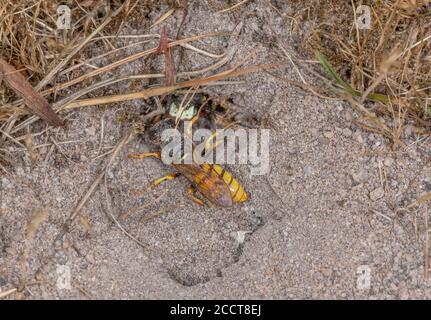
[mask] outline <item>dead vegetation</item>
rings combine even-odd
[[[217,70],[232,59],[232,51],[219,55],[194,47],[191,42],[222,34],[198,35],[188,38],[180,38],[182,28],[188,12],[187,1],[111,1],[103,0],[63,1],[74,9],[71,13],[73,24],[70,30],[58,30],[56,24],[58,16],[57,4],[45,1],[22,1],[14,2],[3,0],[0,4],[0,50],[2,58],[20,73],[40,95],[40,101],[48,101],[56,112],[100,104],[110,104],[124,100],[147,98],[153,95],[165,95],[180,88],[200,85],[232,76],[225,71],[211,78],[190,80],[191,77]],[[413,124],[416,132],[425,134],[429,131],[431,112],[430,100],[431,52],[431,0],[356,1],[308,0],[304,1],[291,1],[293,16],[280,13],[291,20],[292,29],[307,28],[304,44],[310,55],[315,53],[326,72],[330,88],[363,113],[363,118],[357,123],[364,128],[383,135],[399,146],[403,146],[403,134],[406,123]],[[0,93],[0,158],[4,163],[13,158],[13,150],[6,145],[23,147],[27,127],[38,119],[23,106],[35,103],[26,103],[26,95],[15,94],[13,86],[2,86]],[[123,58],[103,67],[85,69],[89,62],[121,52],[135,43],[119,47],[114,42],[120,29],[126,22],[131,25],[144,23],[150,33],[134,37],[140,43],[154,43],[153,48]],[[142,58],[148,58],[157,53],[165,54],[165,72],[114,77],[101,81],[100,77],[123,65]],[[172,49],[178,46],[213,58],[217,61],[211,66],[204,69],[177,73],[172,62]],[[143,91],[111,96],[100,95],[96,98],[80,99],[102,92],[104,88],[120,82],[164,78],[166,86]],[[174,38],[163,38],[158,47],[160,35],[150,32],[152,28],[160,26],[177,11],[182,11],[183,17]],[[209,1],[210,6],[219,13],[230,13],[245,5],[250,1],[229,2],[222,4],[218,1]],[[371,9],[371,26],[360,30],[355,22],[364,13],[356,9],[363,4]],[[106,49],[104,53],[86,62],[86,46],[99,43]],[[148,18],[151,12],[164,5],[168,8],[154,22]],[[3,71],[3,84],[8,83],[7,72]],[[271,1],[271,6],[278,11],[278,1]],[[312,89],[313,93],[320,92],[323,96],[329,93]],[[229,71],[237,71],[238,65]],[[190,81],[181,82],[182,78]]]
[[[71,29],[59,29],[57,25],[61,13],[57,12],[58,4],[45,1],[19,1],[15,4],[7,0],[0,3],[0,29],[1,43],[0,51],[5,67],[1,70],[4,77],[0,108],[0,168],[5,171],[5,163],[9,162],[20,152],[29,152],[26,142],[37,133],[31,132],[30,125],[37,121],[40,117],[51,124],[60,125],[60,120],[52,111],[63,114],[70,110],[89,106],[110,104],[137,99],[147,99],[153,96],[163,96],[182,88],[203,86],[214,82],[256,71],[261,67],[251,67],[242,69],[237,65],[211,76],[213,72],[219,70],[229,64],[235,54],[231,49],[221,55],[196,47],[192,43],[210,37],[232,36],[228,33],[217,33],[181,38],[182,27],[188,12],[188,2],[183,0],[179,1],[116,1],[98,0],[79,2],[66,0],[62,3],[71,7]],[[158,54],[164,54],[165,71],[121,76],[103,77],[121,67],[139,59],[150,59]],[[192,51],[215,60],[213,64],[199,70],[177,72],[173,59],[172,50],[177,47]],[[146,90],[110,95],[105,94],[105,89],[121,82],[129,82],[132,88],[137,81],[164,80],[165,86],[154,86]],[[175,37],[168,38],[164,27],[160,35],[153,32],[176,12],[182,13],[182,19],[176,31]],[[136,35],[119,34],[120,30],[126,23],[133,28],[134,24],[144,25],[148,33]],[[95,57],[89,57],[86,53],[87,48],[99,45],[104,48],[103,53]],[[135,45],[147,45],[147,49],[128,56],[123,53]],[[95,67],[96,60],[114,56],[120,58],[108,64]],[[155,20],[149,19],[149,15],[163,7],[164,13]],[[121,46],[122,40],[128,40],[127,45]]]
[[[357,123],[367,130],[381,134],[398,146],[403,146],[403,134],[406,123],[412,124],[417,133],[428,134],[431,123],[431,99],[431,0],[358,1],[308,0],[306,1],[292,1],[294,14],[290,18],[295,29],[307,26],[304,46],[310,54],[315,54],[323,67],[330,83],[329,87],[340,96],[348,101],[363,114],[363,118]],[[370,27],[360,28],[356,21],[363,22],[365,11],[358,7],[366,5],[370,10]]]

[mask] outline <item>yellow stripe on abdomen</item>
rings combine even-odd
[[[226,184],[229,187],[233,202],[239,203],[241,202],[245,202],[248,198],[247,194],[244,189],[235,178],[233,178],[231,174],[222,167],[218,165],[213,165],[205,164],[201,166],[204,171],[212,170],[217,173],[217,175],[221,176],[223,180]]]

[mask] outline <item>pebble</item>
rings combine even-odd
[[[16,174],[19,176],[24,176],[25,172],[23,168],[22,167],[18,167],[16,170]]]
[[[92,126],[90,127],[85,130],[88,135],[92,137],[95,136],[96,132],[96,131],[95,127]]]
[[[307,176],[312,175],[313,171],[313,168],[310,166],[305,166],[303,169],[305,175]]]
[[[344,128],[342,131],[343,135],[347,137],[353,136],[352,135],[353,133],[351,132],[353,131],[348,128]]]
[[[87,261],[91,264],[95,264],[96,262],[95,258],[94,258],[93,254],[90,253],[85,256],[85,257]]]
[[[370,198],[372,201],[376,201],[380,199],[384,196],[384,189],[381,187],[378,188],[370,192]]]
[[[358,132],[358,131],[354,133],[354,138],[358,143],[363,144],[364,142],[363,138],[360,132]]]
[[[12,186],[11,182],[6,178],[4,176],[1,180],[1,187],[5,189],[10,189]]]
[[[310,131],[312,136],[315,137],[318,135],[318,129],[316,128],[311,128]]]
[[[362,170],[361,171],[357,173],[353,173],[352,176],[352,180],[353,178],[354,182],[359,183],[365,182],[367,180],[368,176],[366,172],[367,171]]]
[[[387,167],[391,167],[394,163],[394,159],[392,158],[386,158],[383,163],[385,163],[383,164]]]
[[[39,270],[40,271],[37,271],[35,275],[35,279],[38,281],[43,281],[45,277],[44,277],[43,273]]]
[[[329,139],[328,139],[324,137],[320,137],[317,139],[319,144],[326,145],[328,145],[330,143]]]
[[[324,136],[325,137],[329,139],[333,139],[334,137],[334,133],[330,131],[328,131],[323,134]]]
[[[66,238],[62,243],[62,248],[64,249],[68,249],[70,246],[70,244],[68,240]]]
[[[246,235],[252,232],[250,231],[237,231],[232,233],[232,237],[240,244],[244,243]]]
[[[107,174],[109,178],[109,179],[113,179],[114,177],[114,175],[112,171],[110,170],[108,170]]]

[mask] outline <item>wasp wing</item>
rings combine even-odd
[[[219,175],[213,170],[205,170],[197,164],[175,164],[174,167],[190,181],[200,193],[215,205],[223,207],[229,207],[233,205],[231,193],[228,187]]]

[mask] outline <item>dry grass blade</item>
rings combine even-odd
[[[188,15],[189,5],[188,0],[180,0],[180,7],[183,11],[183,15],[179,26],[177,32],[176,39],[179,39],[180,36],[185,23],[186,19]]]
[[[369,0],[357,1],[349,1],[329,0],[325,1],[306,0],[302,1],[292,1],[292,10],[300,12],[304,8],[308,9],[306,19],[313,25],[304,35],[304,48],[312,52],[319,52],[319,60],[333,82],[333,87],[337,92],[351,96],[361,102],[366,102],[365,107],[374,110],[379,117],[389,117],[396,125],[391,126],[392,136],[401,136],[406,122],[410,121],[427,132],[431,125],[431,108],[429,103],[431,71],[430,55],[431,45],[431,2],[427,0],[406,1],[402,0],[373,1]],[[358,14],[359,5],[368,7],[370,12],[369,18],[363,26],[363,19],[367,14]]]
[[[108,17],[105,20],[97,29],[93,31],[91,35],[87,37],[84,41],[68,54],[68,56],[61,60],[61,62],[49,72],[39,84],[36,88],[41,90],[45,85],[49,83],[56,74],[67,65],[70,60],[93,38],[107,25],[111,22],[113,18],[121,13],[126,5],[130,2],[127,1],[115,11]]]
[[[4,80],[15,93],[21,97],[28,108],[35,114],[52,126],[64,126],[63,122],[53,110],[47,100],[34,90],[28,81],[12,66],[0,57],[0,72],[2,75]]]
[[[165,70],[165,84],[168,85],[173,85],[176,81],[176,72],[175,65],[171,49],[169,47],[168,43],[168,39],[165,26],[164,28],[163,26],[161,30],[160,42],[159,46],[157,50],[157,54],[164,54]]]
[[[16,292],[17,292],[17,288],[13,288],[13,289],[8,290],[4,292],[0,292],[0,299],[4,298]]]
[[[109,96],[86,99],[79,100],[63,106],[63,110],[69,110],[89,106],[109,104],[119,102],[140,99],[147,99],[151,97],[164,95],[165,94],[171,93],[179,89],[205,85],[213,82],[243,75],[259,71],[261,70],[274,68],[278,66],[278,64],[269,64],[265,65],[259,65],[237,70],[230,70],[210,77],[182,82],[176,84],[172,86],[167,86],[152,88],[139,92],[120,95]]]
[[[175,12],[175,8],[172,8],[166,12],[158,19],[156,21],[154,24],[152,24],[150,28],[152,28],[160,24],[168,18]]]
[[[226,13],[234,10],[250,1],[251,0],[243,0],[238,3],[228,8],[224,9],[220,11],[217,12],[219,13]]]
[[[95,76],[112,70],[120,66],[131,62],[144,57],[148,56],[157,52],[157,48],[152,48],[154,49],[149,49],[119,60],[112,63],[103,67],[97,69],[63,84],[58,85],[51,89],[46,90],[42,93],[45,94],[52,93],[58,90],[67,88],[71,86],[82,82],[94,77]],[[221,35],[225,35],[225,33],[210,33],[212,34],[202,35],[196,36],[171,42],[168,44],[168,48],[194,41],[202,39],[209,37]]]
[[[336,91],[348,94],[354,97],[359,97],[363,95],[360,92],[354,89],[347,83],[343,80],[341,78],[327,59],[323,54],[318,52],[316,55],[319,61],[327,73],[335,83],[336,85],[334,88]],[[384,95],[366,92],[365,95],[366,98],[373,101],[385,103],[389,103],[389,98]]]

